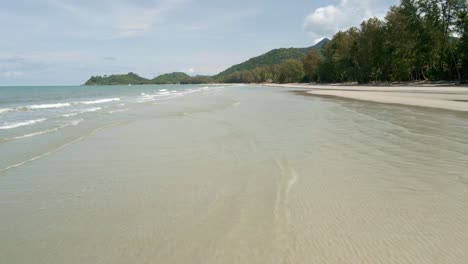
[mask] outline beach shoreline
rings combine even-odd
[[[419,85],[415,84],[410,84],[394,86],[355,85],[333,84],[262,84],[263,86],[270,87],[296,88],[304,91],[304,95],[341,98],[380,103],[424,107],[441,109],[455,111],[468,112],[468,86],[428,84]]]

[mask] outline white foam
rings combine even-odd
[[[128,111],[130,109],[116,109],[118,110],[114,110],[107,112],[110,114],[122,112]]]
[[[10,138],[7,138],[7,140],[17,139],[21,139],[35,136],[48,133],[57,131],[60,129],[70,126],[75,126],[82,122],[83,120],[84,119],[79,119],[77,120],[73,120],[66,124],[54,128],[36,132]]]
[[[27,134],[20,136],[14,137],[11,139],[19,139],[31,137],[38,135],[39,135],[51,132],[57,131],[59,128],[52,128],[54,129],[50,129],[46,130],[33,133]]]
[[[107,103],[115,101],[119,101],[122,99],[118,98],[104,98],[106,99],[101,99],[90,101],[84,101],[79,103],[89,105],[92,104],[98,104]]]
[[[69,114],[65,114],[61,116],[64,117],[68,117],[66,118],[71,117],[78,115],[80,113],[71,113]]]
[[[82,113],[93,112],[98,111],[102,109],[101,107],[95,107],[93,108],[84,109],[83,111],[80,112]]]
[[[8,112],[13,111],[13,109],[5,108],[1,109],[0,110],[0,114]]]
[[[76,126],[84,120],[82,119],[77,119],[79,120],[74,120],[70,121],[70,123],[68,124],[75,126]]]
[[[158,91],[163,92],[169,91],[166,89],[161,89]]]
[[[41,119],[29,120],[20,122],[12,123],[7,123],[2,125],[4,126],[0,126],[0,130],[4,130],[16,128],[18,127],[32,125],[38,123],[43,122],[48,119],[44,118],[43,118]]]
[[[70,103],[57,103],[53,104],[45,104],[31,105],[24,107],[17,108],[20,110],[25,110],[23,109],[29,110],[46,109],[60,108],[67,107],[71,105]]]

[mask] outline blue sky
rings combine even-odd
[[[93,75],[134,72],[145,77],[152,77],[165,72],[182,71],[192,74],[214,74],[232,65],[279,47],[301,47],[310,46],[323,37],[330,37],[339,30],[357,25],[364,19],[374,16],[383,17],[389,6],[396,4],[398,0],[352,0],[320,1],[240,0],[234,1],[194,0],[3,0],[0,9],[0,85],[46,85],[81,84]]]

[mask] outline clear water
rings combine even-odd
[[[100,86],[96,87],[84,86],[17,87],[0,87],[0,150],[0,171],[4,170],[41,155],[67,142],[68,138],[85,133],[113,120],[111,115],[125,112],[131,109],[170,100],[193,93],[198,93],[210,88],[206,86],[154,85],[143,86]]]
[[[0,155],[0,262],[11,263],[468,263],[468,117],[461,113],[345,100],[335,100],[296,95],[286,89],[249,86],[222,87],[218,86],[134,86],[120,87],[25,88],[0,90],[1,108],[22,109],[31,105],[72,103],[64,108],[16,110],[1,114],[1,127],[25,120],[48,119],[43,122],[1,130]],[[56,130],[28,137],[11,138],[60,127]],[[121,99],[89,105],[77,103],[107,99]],[[92,107],[102,108],[93,112],[79,112]],[[168,94],[160,89],[177,92]],[[62,116],[78,112],[75,116]],[[83,119],[75,124],[70,121]]]

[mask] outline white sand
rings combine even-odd
[[[382,103],[407,105],[442,109],[458,111],[468,111],[468,87],[454,86],[436,86],[432,85],[422,86],[399,86],[395,87],[389,86],[365,86],[323,85],[301,84],[265,84],[269,86],[308,89],[307,93],[318,96],[330,96]]]

